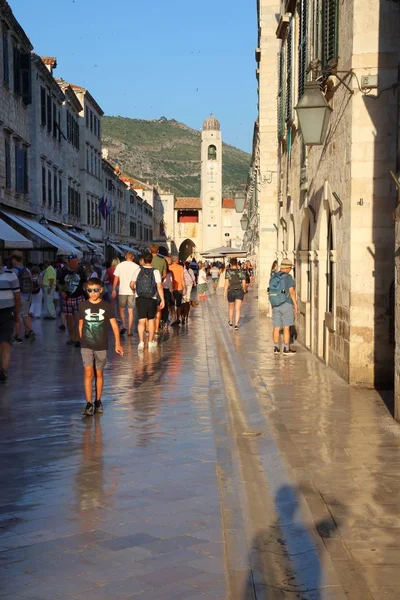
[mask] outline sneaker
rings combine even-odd
[[[228,323],[229,327],[233,327],[233,323],[228,321]]]
[[[140,342],[138,345],[138,351],[143,351],[144,349],[144,342]]]
[[[66,326],[62,324],[63,325],[61,325],[57,328],[61,331],[65,331],[66,330]]]
[[[121,327],[120,334],[120,335],[124,335],[127,331],[127,329],[123,327],[122,329]]]
[[[2,369],[0,371],[0,382],[6,382],[8,376],[7,371],[6,371]]]
[[[35,341],[35,332],[32,330],[31,330],[28,335],[29,339],[31,342]]]
[[[94,412],[94,408],[93,404],[88,402],[82,412],[82,415],[91,416],[93,416]]]
[[[17,344],[22,344],[23,342],[23,340],[19,337],[15,336],[14,338],[14,342]]]
[[[235,325],[234,330],[237,331],[239,330],[239,326],[237,325]]]
[[[94,408],[94,412],[97,413],[102,414],[104,411],[103,406],[101,400],[96,400],[95,403]]]
[[[280,349],[278,347],[274,347],[274,354],[276,355],[280,355]]]
[[[74,344],[74,345],[76,348],[80,348],[81,347],[81,343],[80,341],[76,341]]]
[[[286,356],[291,356],[296,354],[298,352],[295,352],[297,351],[290,348],[288,349],[284,349],[283,351],[283,355]]]
[[[148,343],[148,347],[149,349],[153,349],[157,347],[157,342],[153,341]]]

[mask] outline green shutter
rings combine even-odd
[[[285,112],[285,119],[287,123],[291,123],[293,116],[293,24],[293,19],[291,19],[287,32],[286,43],[286,84],[285,105],[286,103]]]
[[[298,5],[299,17],[299,34],[298,57],[298,100],[303,96],[305,83],[307,79],[307,74],[308,62],[307,58],[308,48],[308,0],[300,0]]]
[[[277,109],[277,122],[278,138],[279,140],[283,139],[284,135],[284,117],[283,119],[284,109],[284,59],[283,48],[282,46],[278,56],[278,86]]]
[[[323,33],[322,37],[323,49],[322,64],[323,68],[328,67],[329,61],[337,59],[338,55],[338,14],[339,4],[338,0],[324,0],[323,5]]]

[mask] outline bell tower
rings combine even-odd
[[[222,141],[219,121],[215,117],[211,116],[204,121],[201,139],[201,194],[203,238],[202,249],[205,251],[223,245],[222,236]]]

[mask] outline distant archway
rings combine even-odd
[[[179,259],[182,261],[186,261],[190,256],[194,254],[196,245],[193,241],[189,239],[185,239],[181,244],[179,248]]]

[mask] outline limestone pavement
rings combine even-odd
[[[124,600],[136,598],[239,600],[257,599],[330,600],[391,600],[400,597],[399,561],[400,430],[376,392],[352,389],[301,347],[295,358],[272,355],[269,322],[256,314],[256,291],[251,291],[245,302],[243,323],[238,333],[228,329],[225,303],[216,295],[193,311],[189,325],[166,336],[155,353],[137,354],[135,340],[125,340],[125,358],[110,355],[104,398],[105,414],[83,420],[80,414],[83,403],[79,350],[65,346],[64,335],[52,329],[52,324],[36,322],[37,342],[14,348],[9,382],[0,389],[1,448],[0,501],[0,598],[35,600]]]

